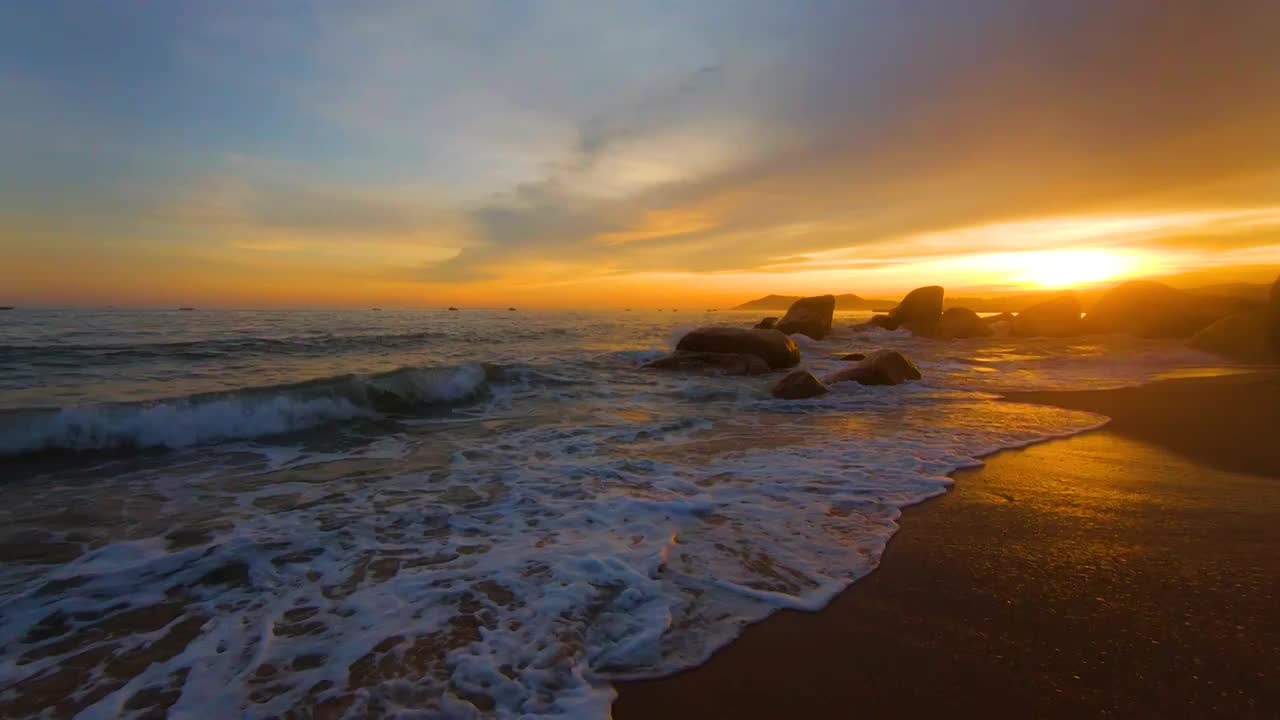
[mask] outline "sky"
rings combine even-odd
[[[1280,268],[1280,4],[1269,0],[886,1],[776,2],[772,0],[367,2],[44,1],[0,3],[0,304],[246,306],[398,306],[723,307],[769,293],[892,295],[926,283],[991,294],[1167,275],[1197,282],[1271,281]]]

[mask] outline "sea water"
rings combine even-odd
[[[821,342],[796,335],[805,366],[821,377],[843,366],[842,354],[894,347],[916,359],[925,380],[893,388],[837,384],[822,398],[786,402],[767,394],[775,376],[731,377],[640,369],[689,329],[710,323],[749,327],[758,316],[732,312],[262,311],[16,310],[0,315],[0,716],[140,717],[166,708],[171,717],[608,717],[614,679],[657,676],[698,664],[752,623],[780,608],[819,609],[843,588],[874,569],[904,507],[946,491],[949,473],[989,453],[1097,427],[1106,418],[1086,413],[998,401],[1002,390],[1118,387],[1221,364],[1176,342],[1122,338],[923,340],[902,332],[853,333],[859,314],[837,313],[834,334]]]

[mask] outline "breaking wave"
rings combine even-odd
[[[487,394],[491,384],[504,378],[504,368],[489,364],[469,364],[453,367],[404,368],[382,373],[363,375],[346,374],[293,384],[265,386],[139,403],[92,404],[48,409],[22,409],[0,413],[0,455],[18,455],[43,452],[167,448],[179,448],[231,440],[245,440],[303,430],[338,421],[414,415],[433,408],[444,408],[478,399]]]

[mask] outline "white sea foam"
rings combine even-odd
[[[0,455],[56,450],[97,450],[123,448],[180,448],[229,440],[263,437],[312,428],[331,422],[382,417],[386,413],[418,406],[455,403],[472,397],[485,388],[491,372],[485,366],[474,364],[453,368],[412,368],[370,376],[349,376],[274,388],[250,388],[231,393],[130,404],[94,404],[57,409],[12,412],[0,417]]]
[[[766,394],[771,378],[721,378],[636,371],[647,354],[628,350],[526,372],[504,381],[492,401],[344,448],[286,445],[253,462],[223,460],[201,447],[175,453],[163,464],[126,465],[85,485],[40,478],[10,489],[0,523],[16,528],[39,507],[127,497],[129,520],[89,517],[77,531],[87,552],[55,566],[0,566],[0,688],[16,687],[71,666],[72,656],[110,645],[118,658],[181,631],[189,636],[121,682],[102,662],[75,664],[84,718],[132,717],[147,710],[133,699],[145,688],[181,691],[168,711],[174,717],[273,717],[325,703],[355,718],[377,711],[401,717],[607,718],[611,679],[660,675],[697,664],[752,623],[780,608],[819,609],[844,587],[875,568],[903,508],[947,490],[952,470],[977,465],[984,454],[1094,428],[1106,419],[1092,414],[993,401],[1005,388],[1110,386],[1140,382],[1172,368],[1203,365],[1206,358],[1160,343],[1067,341],[933,343],[887,334],[855,335],[842,330],[825,342],[804,341],[806,366],[823,376],[843,365],[834,354],[889,345],[906,349],[925,368],[926,380],[894,388],[836,384],[827,396],[784,402]],[[126,636],[94,634],[96,624],[139,607],[172,619]],[[440,397],[465,397],[475,385],[456,377]],[[67,535],[32,528],[42,542],[66,542]],[[0,690],[0,708],[13,692]]]

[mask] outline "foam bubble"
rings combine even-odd
[[[1106,419],[1087,413],[993,401],[1002,388],[1128,385],[1205,359],[1168,344],[1096,340],[936,342],[875,333],[840,335],[806,346],[805,366],[824,376],[843,366],[836,353],[894,347],[908,351],[925,370],[925,380],[893,388],[838,384],[826,395],[799,403],[769,397],[770,380],[643,372],[629,350],[589,353],[504,375],[495,386],[481,367],[444,376],[380,378],[376,391],[452,402],[487,387],[491,401],[397,426],[394,433],[279,446],[249,459],[193,445],[153,463],[137,457],[92,470],[90,483],[48,475],[8,487],[0,525],[30,546],[60,554],[57,562],[0,565],[0,688],[21,688],[65,671],[77,687],[66,699],[87,718],[143,715],[142,698],[171,693],[171,716],[267,718],[324,708],[337,716],[607,718],[613,679],[663,675],[700,663],[752,623],[781,608],[815,610],[876,566],[904,508],[946,491],[954,469],[979,465],[982,455],[1096,427]],[[47,508],[77,508],[53,526]],[[125,673],[113,658],[146,658]]]

